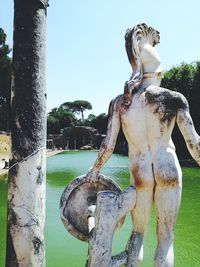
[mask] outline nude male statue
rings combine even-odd
[[[89,177],[93,180],[97,178],[98,172],[111,155],[114,149],[120,126],[122,128],[128,143],[128,149],[129,151],[131,184],[135,186],[137,194],[136,206],[132,211],[133,227],[133,231],[126,248],[129,253],[127,266],[138,266],[143,256],[143,237],[152,206],[155,205],[157,222],[157,245],[154,262],[154,267],[171,267],[174,265],[173,244],[173,230],[180,204],[181,199],[182,181],[182,175],[180,166],[175,151],[176,150],[170,136],[176,122],[184,138],[188,148],[192,156],[200,166],[200,138],[196,132],[189,111],[188,103],[184,96],[179,93],[160,87],[161,75],[160,59],[154,47],[160,41],[159,32],[150,27],[145,24],[139,24],[128,30],[125,36],[127,53],[133,72],[130,79],[125,85],[124,94],[118,96],[110,102],[109,113],[109,119],[107,133],[102,145],[95,163],[88,173]]]

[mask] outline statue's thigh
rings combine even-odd
[[[156,185],[155,189],[154,200],[156,210],[157,224],[157,235],[164,239],[167,238],[172,238],[173,234],[173,228],[176,221],[177,215],[179,210],[181,198],[181,185],[177,184],[176,186],[164,186]]]
[[[145,230],[147,225],[153,203],[153,187],[152,189],[146,190],[138,190],[136,196],[136,203],[135,207],[132,211],[132,218],[135,232],[144,233]]]

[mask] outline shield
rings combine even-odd
[[[117,183],[116,183],[110,178],[106,176],[99,174],[97,180],[91,182],[87,176],[85,175],[80,176],[75,179],[69,184],[65,188],[61,196],[60,203],[60,213],[61,219],[66,229],[75,237],[80,240],[88,241],[89,237],[88,220],[88,207],[96,204],[97,196],[98,191],[111,191],[117,193],[121,193],[121,190]],[[125,219],[125,215],[119,222],[116,222],[116,228],[122,225]]]

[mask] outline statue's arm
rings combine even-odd
[[[181,104],[179,109],[178,109],[176,122],[184,138],[188,149],[191,155],[196,162],[200,165],[200,137],[197,133],[194,126],[191,116],[190,117],[189,106],[187,100],[186,101],[185,97],[181,96],[180,101],[181,99]]]
[[[120,127],[120,117],[118,105],[119,105],[117,98],[110,102],[109,111],[108,123],[106,136],[102,142],[100,150],[98,154],[98,156],[91,170],[93,172],[98,173],[102,166],[104,165],[111,155],[115,147],[116,142]]]

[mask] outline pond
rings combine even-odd
[[[87,254],[87,243],[76,239],[66,231],[60,219],[59,210],[59,203],[60,197],[65,187],[71,180],[80,175],[86,173],[89,167],[91,167],[97,156],[97,152],[93,151],[70,151],[48,158],[47,163],[47,188],[45,237],[46,239],[46,267],[80,267],[85,265],[85,261]],[[181,207],[175,229],[175,239],[174,243],[175,255],[175,267],[200,267],[200,248],[199,244],[200,234],[200,168],[183,168],[183,191]],[[123,188],[127,187],[129,183],[128,158],[120,155],[114,154],[103,168],[101,172],[106,175],[112,178]],[[153,209],[147,233],[145,237],[144,248],[144,259],[140,267],[148,267],[153,266],[153,258],[156,245],[155,213]],[[6,197],[7,183],[0,178],[0,266],[4,266],[6,220]],[[113,242],[113,254],[123,251],[130,234],[132,226],[130,215],[128,215],[122,228],[115,234]]]

